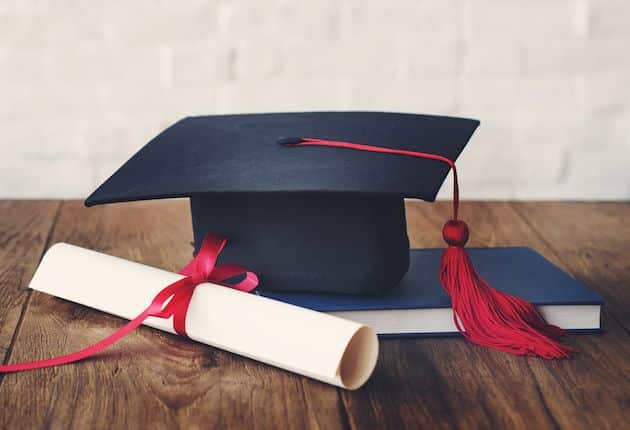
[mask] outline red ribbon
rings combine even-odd
[[[258,278],[256,274],[241,266],[231,264],[219,266],[215,266],[218,256],[227,243],[226,239],[207,234],[196,257],[179,272],[185,277],[169,285],[159,292],[144,311],[110,336],[82,350],[69,354],[49,359],[23,363],[19,363],[0,366],[0,373],[16,372],[62,365],[82,360],[95,354],[115,343],[142,324],[149,317],[154,317],[167,319],[173,317],[174,330],[180,335],[187,336],[185,323],[188,308],[195,289],[200,283],[209,282],[246,292],[252,291],[258,284]],[[235,283],[227,282],[238,276],[244,276],[242,280]]]

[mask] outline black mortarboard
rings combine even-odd
[[[220,256],[223,261],[241,264],[259,274],[262,289],[375,294],[395,286],[409,268],[409,252],[403,198],[410,197],[433,201],[449,170],[449,166],[439,162],[323,148],[306,148],[298,152],[277,144],[289,136],[310,136],[433,153],[455,160],[479,124],[477,120],[437,116],[373,112],[309,112],[188,117],[176,123],[158,135],[129,160],[86,200],[86,206],[115,202],[176,197],[190,197],[196,250],[208,232],[229,238],[229,244]]]
[[[464,336],[475,343],[518,354],[538,355],[547,358],[569,357],[573,351],[556,340],[564,331],[547,323],[531,303],[493,288],[477,273],[464,247],[470,234],[467,225],[458,218],[459,196],[455,161],[480,122],[471,119],[381,112],[313,112],[192,117],[181,120],[157,136],[127,162],[86,200],[86,205],[125,201],[174,197],[190,197],[196,251],[208,233],[229,238],[229,244],[219,259],[245,266],[258,274],[261,288],[272,290],[365,294],[376,294],[396,286],[409,268],[409,252],[403,198],[412,197],[433,201],[449,170],[453,169],[453,216],[442,229],[447,246],[440,263],[440,281],[451,298],[455,324]]]

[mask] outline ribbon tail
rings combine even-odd
[[[79,351],[49,359],[20,363],[4,365],[0,366],[0,373],[10,373],[64,365],[85,359],[95,354],[116,343],[132,331],[141,325],[150,315],[151,307],[148,307],[142,313],[106,338]]]

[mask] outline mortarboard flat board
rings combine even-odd
[[[357,142],[378,147],[432,153],[455,161],[479,124],[478,120],[439,116],[376,112],[306,112],[188,117],[172,125],[148,143],[93,193],[86,201],[87,206],[114,202],[179,197],[190,197],[196,251],[208,232],[230,238],[230,243],[221,255],[223,261],[245,265],[259,275],[262,290],[359,294],[378,294],[396,286],[409,269],[409,244],[407,236],[403,197],[433,201],[449,171],[449,165],[431,160],[325,148],[306,148],[296,152],[278,144],[287,136],[315,136],[331,140]]]

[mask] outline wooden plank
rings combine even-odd
[[[385,423],[392,427],[420,428],[425,427],[447,428],[468,426],[481,427],[550,428],[591,428],[612,427],[623,423],[623,405],[628,405],[627,367],[628,343],[620,326],[606,318],[608,332],[603,335],[570,336],[568,343],[584,351],[571,360],[553,361],[513,356],[473,345],[460,338],[385,341],[381,343],[381,357],[374,376],[365,388],[355,393],[342,393],[352,428],[370,428]],[[461,217],[471,226],[471,246],[499,246],[520,245],[531,246],[556,263],[563,265],[556,253],[523,219],[509,203],[464,203]],[[450,205],[446,203],[429,204],[410,201],[407,206],[409,235],[413,247],[442,247],[441,227],[450,214]]]
[[[25,304],[30,293],[26,288],[42,255],[50,231],[60,204],[53,201],[14,201],[2,200],[0,204],[0,267],[0,362],[5,362],[6,356],[11,346],[15,330],[20,320]]]
[[[7,376],[0,390],[0,403],[7,412],[0,415],[0,428],[132,428],[143,427],[164,428],[181,427],[204,428],[344,428],[343,407],[335,388],[225,352],[147,328],[140,328],[102,357],[74,365]],[[175,271],[191,258],[191,226],[186,201],[169,201],[120,204],[86,209],[77,201],[63,206],[52,242],[63,241]],[[98,340],[122,325],[122,320],[39,293],[34,293],[11,356],[12,362],[41,358],[73,351]]]
[[[515,206],[526,222],[539,232],[544,241],[557,251],[558,258],[578,278],[583,280],[602,295],[608,308],[614,316],[626,329],[630,331],[630,254],[630,203],[524,203]]]
[[[524,219],[553,250],[549,257],[574,276],[584,282],[604,296],[606,301],[602,321],[605,332],[600,335],[573,336],[571,342],[580,352],[573,360],[548,363],[532,360],[530,365],[548,407],[561,427],[572,428],[622,428],[628,425],[628,409],[630,401],[630,338],[627,331],[629,326],[622,327],[619,322],[627,325],[630,287],[630,231],[625,221],[630,213],[630,205],[606,203],[519,203],[513,205]]]

